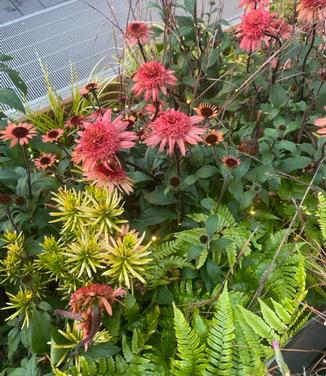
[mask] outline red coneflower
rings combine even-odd
[[[4,130],[0,131],[1,134],[0,139],[3,140],[8,141],[6,140],[11,140],[10,146],[12,147],[16,145],[18,143],[21,145],[28,144],[31,139],[37,134],[35,127],[31,124],[25,123],[20,123],[17,125],[10,123]]]
[[[132,89],[135,95],[140,96],[145,91],[145,100],[148,101],[151,97],[153,101],[159,101],[159,94],[160,90],[164,95],[167,95],[167,86],[175,86],[177,81],[176,77],[174,76],[173,71],[169,70],[163,65],[159,62],[155,61],[151,61],[142,64],[136,73],[133,78],[134,84]]]
[[[230,155],[222,157],[222,161],[223,163],[226,168],[231,169],[237,168],[240,164],[241,163],[240,159],[237,158],[233,156]]]
[[[223,132],[219,131],[212,130],[204,136],[203,141],[208,145],[212,146],[220,143],[223,142],[224,138],[224,136]]]
[[[56,128],[58,129],[53,129],[49,131],[44,135],[42,137],[42,141],[45,142],[54,142],[59,141],[59,140],[62,136],[64,134],[64,130],[60,128]]]
[[[194,126],[199,122],[193,115],[192,117],[188,116],[182,112],[171,109],[163,112],[158,118],[149,124],[150,132],[144,141],[148,146],[153,147],[157,146],[159,144],[159,150],[162,151],[166,146],[169,154],[172,154],[176,146],[180,149],[181,154],[185,156],[186,150],[186,144],[190,144],[194,145],[201,141],[200,135],[204,133],[204,129]]]
[[[113,302],[118,301],[117,297],[122,296],[127,292],[121,288],[114,289],[110,286],[102,284],[92,284],[85,287],[78,288],[72,295],[69,304],[73,313],[87,312],[96,306],[101,311],[105,310],[109,314],[107,315],[112,315],[112,306]]]
[[[76,115],[74,116],[73,116],[65,122],[65,127],[69,129],[75,127],[81,127],[82,125],[82,123],[85,117],[84,115]]]
[[[271,24],[273,19],[273,15],[268,11],[267,11],[262,8],[258,8],[260,9],[255,9],[249,12],[242,17],[242,22],[238,29],[238,35],[241,40],[240,43],[240,48],[250,53],[256,50],[260,49],[263,41],[268,45],[270,37],[265,34],[271,32]]]
[[[127,42],[131,45],[135,45],[139,43],[143,44],[147,43],[152,34],[152,33],[151,29],[149,25],[143,22],[139,21],[133,21],[128,24],[127,27],[125,34],[125,38]]]
[[[207,103],[202,103],[198,105],[199,106],[192,109],[197,113],[196,118],[200,121],[217,117],[218,111],[218,107],[214,105]]]
[[[243,7],[247,9],[257,9],[255,8],[267,6],[269,5],[269,0],[242,0],[239,5],[239,7]]]
[[[322,136],[326,136],[326,117],[318,119],[313,123],[319,128],[316,132]],[[326,106],[325,109],[326,111]]]
[[[41,169],[46,169],[52,166],[53,166],[56,161],[56,155],[51,153],[42,153],[39,157],[35,159],[34,163],[36,168]]]
[[[113,161],[104,162],[100,162],[91,168],[87,168],[87,163],[85,169],[84,167],[84,172],[86,179],[93,180],[95,181],[98,187],[106,187],[109,191],[113,191],[116,187],[128,194],[133,191],[132,180],[127,176],[125,171],[117,161],[113,160]]]
[[[58,310],[56,312],[64,317],[68,317],[79,320],[81,322],[77,325],[83,332],[83,341],[80,343],[84,346],[86,352],[88,347],[97,331],[100,329],[101,322],[104,309],[111,317],[112,313],[112,305],[115,301],[120,302],[120,301],[117,297],[122,296],[127,292],[121,288],[114,290],[109,285],[99,284],[93,284],[88,286],[80,288],[73,293],[69,302],[69,306],[71,307],[72,313]]]
[[[302,21],[303,22],[311,22],[324,21],[326,17],[326,0],[300,0],[300,1],[297,8],[298,12],[298,20]]]
[[[282,39],[284,40],[290,38],[290,37],[292,33],[292,29],[290,25],[284,20],[279,18],[274,18],[271,23],[271,34],[277,36]]]
[[[111,110],[107,110],[103,116],[99,116],[94,123],[84,122],[83,125],[85,129],[79,132],[80,137],[77,141],[77,145],[74,151],[74,155],[73,160],[77,163],[83,162],[85,168],[89,171],[99,162],[104,163],[111,159],[120,150],[130,148],[134,146],[134,141],[137,137],[134,132],[126,131],[129,123],[122,121],[120,117],[117,118],[113,121],[111,121]]]

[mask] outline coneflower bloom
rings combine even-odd
[[[143,44],[147,43],[152,34],[152,33],[151,29],[149,25],[143,22],[139,21],[135,21],[128,23],[125,34],[125,38],[127,42],[131,45],[135,45],[139,43]]]
[[[322,136],[326,136],[326,117],[318,119],[313,123],[318,127],[317,133],[321,135]],[[325,109],[326,111],[326,106]]]
[[[44,135],[42,137],[42,141],[45,142],[55,142],[59,141],[63,134],[64,134],[64,130],[60,128],[56,128],[49,131]]]
[[[76,115],[74,116],[73,116],[65,122],[65,127],[69,129],[75,127],[81,127],[85,117],[84,115]]]
[[[273,15],[268,11],[262,8],[258,8],[260,9],[255,9],[249,12],[242,17],[242,22],[238,29],[238,37],[241,39],[240,44],[240,48],[250,53],[256,50],[260,49],[263,41],[268,45],[270,37],[265,34],[273,31],[271,25],[273,19]]]
[[[111,120],[111,110],[107,110],[102,117],[100,115],[94,123],[83,122],[84,130],[79,132],[79,136],[80,136],[73,154],[73,160],[77,163],[83,162],[85,168],[88,170],[92,169],[96,164],[100,162],[104,163],[111,159],[118,151],[130,148],[134,146],[134,141],[137,137],[134,132],[126,131],[129,123],[122,121],[119,117],[112,121]]]
[[[220,143],[223,142],[224,138],[223,132],[219,131],[212,130],[204,136],[203,141],[208,145],[212,146]]]
[[[177,81],[177,80],[172,71],[166,68],[164,65],[157,61],[151,61],[149,62],[143,63],[135,74],[133,78],[134,84],[132,89],[135,95],[138,96],[142,95],[145,91],[145,100],[147,101],[151,99],[158,102],[160,90],[164,95],[167,95],[167,86],[175,86]]]
[[[56,155],[51,153],[42,153],[39,157],[35,159],[34,163],[36,168],[41,169],[46,169],[54,165],[56,161]]]
[[[239,7],[243,7],[247,9],[255,9],[259,7],[269,6],[269,0],[242,0],[239,5]]]
[[[271,31],[270,29],[271,34],[276,36],[284,40],[289,39],[292,33],[292,29],[291,27],[285,20],[278,18],[274,17],[271,23]]]
[[[0,135],[0,139],[5,141],[10,140],[11,140],[10,146],[12,147],[16,145],[17,143],[21,145],[28,144],[31,139],[37,134],[35,127],[31,124],[25,123],[20,123],[17,125],[10,123],[4,130],[0,131],[1,137]]]
[[[210,119],[217,117],[218,111],[218,107],[214,105],[207,103],[202,103],[198,105],[198,107],[193,108],[197,115],[196,117],[198,120],[198,122],[207,119],[207,120]]]
[[[222,157],[222,161],[223,163],[226,168],[231,169],[237,168],[240,164],[241,163],[240,159],[237,158],[233,156],[230,155]]]
[[[132,180],[127,176],[125,171],[118,162],[114,161],[107,162],[100,162],[96,164],[96,165],[89,169],[87,167],[83,170],[86,178],[87,179],[95,181],[97,187],[106,187],[109,191],[113,191],[116,187],[128,194],[133,191]]]
[[[324,21],[326,17],[326,0],[300,0],[300,1],[297,8],[298,12],[298,20],[304,22],[313,22]]]
[[[112,315],[112,302],[119,301],[116,297],[122,296],[127,292],[121,288],[114,289],[110,286],[102,284],[92,284],[85,287],[78,288],[72,295],[69,304],[73,313],[87,312],[92,309],[96,306],[101,311],[105,310],[108,314],[108,315]]]
[[[162,151],[166,146],[169,154],[173,153],[175,148],[178,147],[182,155],[185,155],[186,151],[186,144],[190,144],[194,145],[202,140],[200,135],[204,133],[204,129],[195,126],[198,122],[197,118],[193,116],[187,116],[185,113],[171,109],[163,112],[158,118],[149,124],[150,132],[144,141],[148,146],[153,147],[159,145],[159,150]]]

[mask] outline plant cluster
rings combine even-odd
[[[201,10],[196,0],[173,1],[162,0],[150,5],[160,12],[161,22],[151,23],[130,19],[124,31],[125,48],[117,53],[120,75],[107,83],[92,79],[83,89],[72,84],[72,103],[66,106],[52,87],[44,66],[50,104],[49,112],[31,112],[23,102],[27,89],[19,75],[8,67],[9,56],[1,55],[0,70],[9,75],[18,90],[0,88],[0,103],[24,113],[24,119],[15,122],[10,111],[0,112],[0,217],[1,245],[0,329],[4,335],[0,342],[0,375],[11,376],[24,374],[56,376],[99,375],[209,375],[261,376],[268,373],[268,361],[274,357],[283,376],[291,374],[283,359],[282,348],[305,322],[324,305],[326,218],[325,177],[325,105],[326,101],[325,46],[326,0],[304,0],[272,3],[267,0],[242,0],[243,15],[236,28],[221,19],[221,10],[213,1]]]

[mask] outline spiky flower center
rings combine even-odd
[[[59,132],[56,130],[51,130],[53,131],[49,131],[47,134],[48,137],[54,139],[58,137],[59,136]]]
[[[171,110],[165,112],[154,122],[156,130],[163,136],[161,137],[180,139],[184,139],[185,134],[187,134],[191,125],[189,118],[186,114],[178,111]]]
[[[12,134],[17,138],[23,138],[27,136],[29,131],[28,130],[27,128],[20,126],[15,127],[12,131]]]

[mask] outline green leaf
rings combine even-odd
[[[47,342],[49,342],[51,338],[51,327],[50,318],[48,314],[40,311],[35,308],[33,312],[31,323],[31,344],[33,352],[41,354],[46,352],[49,350],[49,346]]]
[[[186,10],[191,14],[195,13],[194,12],[195,1],[193,0],[184,0],[184,5]]]
[[[0,88],[0,103],[9,106],[10,108],[15,109],[21,112],[25,113],[25,109],[20,99],[14,91],[14,90],[7,88]]]
[[[120,348],[110,342],[104,342],[106,343],[102,343],[90,346],[90,348],[82,355],[86,358],[93,360],[95,360],[103,358],[107,358],[118,353],[120,350]]]
[[[18,347],[20,340],[20,332],[18,328],[14,327],[14,328],[10,330],[7,337],[8,339],[8,359],[11,360],[14,354]]]
[[[190,175],[183,181],[183,185],[186,187],[193,185],[198,179],[199,178],[195,175]]]
[[[208,165],[204,165],[206,166],[202,166],[199,170],[198,169],[195,175],[199,178],[204,179],[211,177],[217,174],[218,173],[218,169],[214,166]]]
[[[163,190],[158,190],[148,193],[145,194],[145,199],[150,203],[156,205],[167,205],[172,204],[177,202],[177,200],[171,195],[165,195]]]
[[[0,64],[0,72],[3,72],[7,74],[10,78],[13,83],[22,93],[26,95],[27,93],[27,87],[25,83],[18,72],[10,68],[5,64]]]
[[[311,159],[307,157],[302,157],[304,156],[300,157],[294,157],[286,159],[281,162],[279,166],[279,169],[285,172],[289,173],[299,169],[302,169],[309,165],[311,163]]]
[[[13,60],[13,57],[9,55],[4,54],[0,54],[0,61],[8,61]]]
[[[220,220],[218,215],[213,215],[209,217],[206,222],[206,230],[208,235],[211,240],[213,236],[217,229],[219,225]]]
[[[207,259],[208,253],[207,247],[203,247],[197,262],[196,265],[196,269],[200,269],[205,263]]]
[[[272,104],[275,108],[278,108],[287,104],[288,100],[288,94],[287,92],[282,86],[278,85],[273,85],[270,89],[270,100]]]

